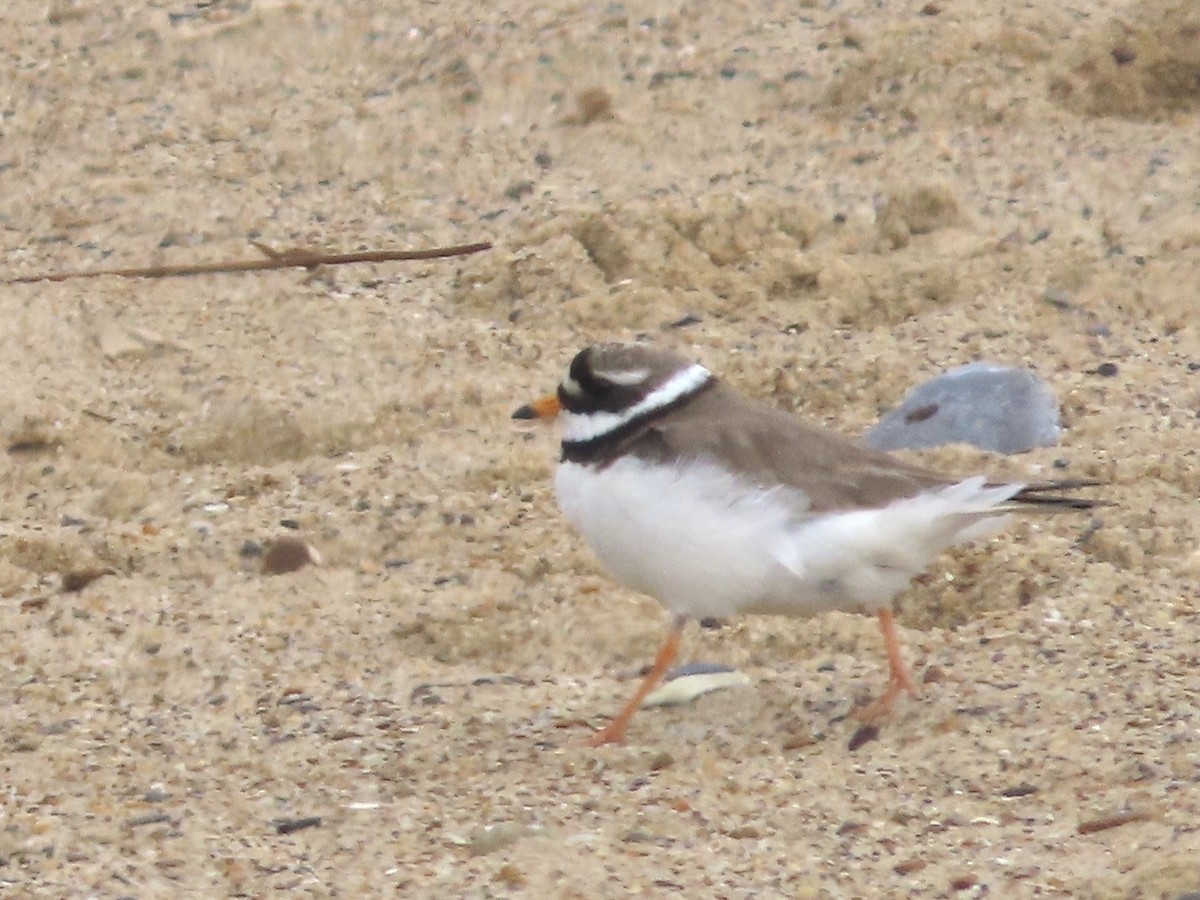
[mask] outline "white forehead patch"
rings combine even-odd
[[[642,384],[650,376],[650,370],[645,368],[640,369],[607,371],[594,370],[593,375],[598,379],[616,385],[630,387]]]
[[[572,377],[568,376],[561,382],[562,389],[569,395],[573,397],[582,397],[584,393],[582,387]]]
[[[569,443],[589,441],[601,437],[646,414],[665,407],[694,392],[706,383],[712,375],[704,366],[695,364],[679,371],[637,403],[621,412],[597,412],[577,414],[564,410],[562,417],[564,421],[563,441]]]

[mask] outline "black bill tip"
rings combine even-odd
[[[521,420],[530,420],[538,418],[537,412],[532,404],[525,404],[516,409],[512,414],[512,419]]]

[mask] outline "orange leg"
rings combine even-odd
[[[861,720],[871,722],[888,716],[895,701],[902,691],[916,695],[919,691],[903,658],[893,614],[889,607],[878,611],[878,617],[883,634],[888,657],[890,674],[888,687],[880,698],[854,711],[854,716]]]
[[[620,743],[624,741],[629,723],[645,699],[660,683],[679,653],[683,628],[686,622],[686,617],[677,616],[673,620],[670,633],[659,650],[651,671],[647,674],[633,697],[605,727],[588,738],[586,742],[588,746],[597,747],[609,743]]]

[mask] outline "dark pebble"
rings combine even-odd
[[[78,592],[82,590],[94,581],[106,575],[113,574],[113,569],[86,568],[62,573],[62,592]]]
[[[263,573],[271,575],[294,572],[316,561],[311,547],[304,541],[298,538],[284,537],[272,541],[266,549],[262,566]]]
[[[127,827],[134,828],[170,822],[170,818],[166,813],[159,811],[156,811],[134,817],[127,821]]]
[[[512,183],[505,191],[505,196],[509,199],[515,201],[526,195],[531,194],[534,188],[533,182],[529,180],[523,180]]]
[[[273,824],[277,834],[284,835],[309,828],[318,827],[322,824],[322,819],[319,815],[299,818],[276,820]]]
[[[1037,792],[1037,788],[1035,786],[1025,783],[1013,786],[1004,789],[1000,792],[1002,797],[1009,798],[1019,798],[1031,795]]]
[[[868,724],[860,727],[851,737],[848,743],[848,750],[853,752],[859,749],[864,745],[878,738],[880,731],[878,726],[872,724]]]
[[[667,324],[667,328],[682,328],[694,325],[699,324],[703,321],[701,317],[693,313],[689,313],[680,318]]]

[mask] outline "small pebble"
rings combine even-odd
[[[511,200],[516,201],[525,196],[532,193],[534,188],[533,182],[527,179],[514,182],[504,192],[506,197]]]
[[[666,327],[671,328],[683,328],[698,324],[700,324],[703,320],[700,316],[690,313],[682,317],[667,324]]]
[[[1046,303],[1060,310],[1067,310],[1072,308],[1070,296],[1064,289],[1051,287],[1046,290],[1043,297]]]
[[[319,815],[306,817],[276,820],[273,824],[277,834],[284,835],[309,828],[318,827],[322,824],[322,819]]]
[[[852,752],[856,751],[866,744],[878,738],[880,731],[878,726],[871,724],[866,724],[857,729],[848,742],[848,750]]]
[[[1002,797],[1011,799],[1024,797],[1037,793],[1036,787],[1027,783],[1023,783],[1003,789],[1000,793]]]
[[[946,679],[946,672],[940,667],[936,665],[930,665],[925,670],[922,676],[922,683],[929,684],[940,683]]]
[[[526,882],[526,877],[520,869],[511,864],[504,864],[496,873],[495,880],[511,888],[521,888]]]
[[[612,118],[613,97],[605,88],[593,87],[584,90],[578,95],[577,100],[578,115],[576,121],[580,124],[589,124],[600,119]]]
[[[72,592],[78,592],[82,590],[94,581],[106,575],[114,574],[114,570],[109,568],[88,567],[62,573],[62,589],[63,593]]]
[[[30,455],[48,452],[58,449],[60,443],[54,440],[44,439],[36,437],[22,437],[14,440],[7,445],[7,452],[12,455],[20,455],[25,454]]]
[[[668,751],[661,751],[651,758],[647,768],[651,771],[661,771],[671,767],[675,762],[674,758]]]
[[[1080,822],[1076,829],[1078,834],[1085,835],[1120,827],[1132,823],[1147,821],[1151,819],[1152,815],[1149,811],[1140,809],[1129,809],[1118,811]]]
[[[731,829],[725,833],[728,837],[739,840],[744,839],[757,840],[762,837],[762,833],[760,829],[752,825],[743,825]]]
[[[783,739],[781,743],[781,748],[784,752],[802,749],[815,744],[818,740],[807,723],[797,718],[785,726]]]
[[[165,823],[170,821],[170,817],[165,813],[160,811],[154,811],[129,819],[126,824],[130,828],[134,828]]]
[[[481,856],[495,852],[511,845],[531,834],[531,829],[518,823],[506,822],[475,829],[466,845],[467,853],[472,856]]]
[[[269,575],[288,573],[298,570],[310,564],[320,565],[321,559],[314,547],[299,538],[283,537],[272,541],[267,547],[263,557],[262,572]]]
[[[1123,66],[1128,65],[1136,60],[1137,54],[1135,50],[1129,46],[1124,44],[1118,44],[1111,49],[1110,53],[1113,60],[1118,66]]]
[[[410,702],[428,706],[443,705],[446,701],[436,692],[435,688],[440,687],[446,687],[446,685],[420,684],[415,687],[411,691],[409,697]]]

